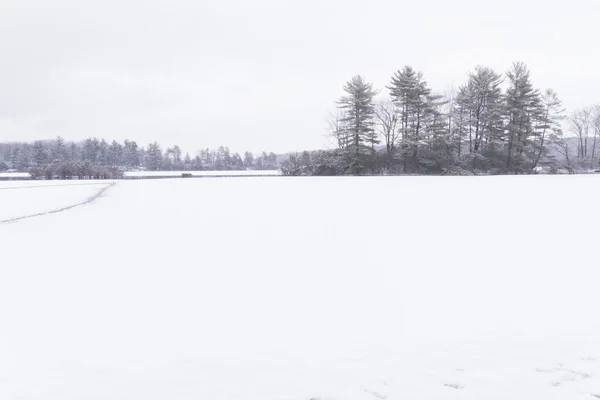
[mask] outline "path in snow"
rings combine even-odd
[[[16,185],[0,187],[0,191],[13,191],[10,193],[3,193],[0,199],[0,207],[2,211],[0,214],[0,224],[12,223],[31,218],[63,212],[78,207],[91,203],[103,195],[107,190],[116,185],[116,182],[104,183],[95,183],[27,185],[17,186]],[[56,208],[48,208],[46,195],[49,191],[54,195],[59,195],[59,203],[54,204],[62,204]],[[80,189],[88,190],[88,187],[92,187],[95,192],[82,200],[78,200]],[[34,193],[22,193],[26,189],[30,190],[37,189]],[[33,201],[23,207],[23,200],[29,201],[33,199]],[[18,190],[20,193],[13,193]],[[63,189],[67,187],[71,190]],[[7,218],[7,214],[12,216]]]

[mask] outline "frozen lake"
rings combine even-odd
[[[592,400],[600,395],[600,300],[597,237],[600,216],[590,208],[600,194],[600,176],[526,176],[522,177],[237,178],[121,181],[93,202],[68,210],[0,225],[0,399],[63,400],[97,399],[160,400],[222,399],[227,400],[537,399]],[[0,182],[0,221],[45,212],[84,202],[108,184],[18,188],[33,182]]]

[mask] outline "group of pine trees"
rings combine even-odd
[[[124,171],[141,169],[150,170],[181,170],[185,171],[206,170],[245,170],[249,169],[270,170],[279,168],[277,156],[273,153],[263,152],[258,158],[249,152],[245,152],[242,158],[240,154],[230,152],[229,148],[222,146],[215,150],[205,149],[198,151],[193,159],[188,153],[184,154],[178,145],[164,149],[156,142],[150,144],[146,147],[141,147],[134,141],[125,140],[122,144],[114,140],[110,143],[103,139],[89,138],[81,142],[68,142],[58,136],[55,140],[37,141],[30,143],[0,143],[0,171],[12,170],[31,173],[36,177],[43,177],[48,179],[73,177],[88,178],[119,178]]]
[[[294,155],[282,165],[282,171],[287,175],[395,174],[532,174],[543,168],[550,172],[571,171],[598,168],[596,137],[600,135],[600,107],[588,108],[572,114],[567,120],[569,127],[578,138],[576,156],[573,150],[573,141],[563,138],[563,124],[566,117],[560,99],[552,89],[540,90],[533,86],[529,70],[524,63],[517,62],[503,75],[490,68],[478,67],[469,73],[467,81],[456,90],[442,95],[434,93],[428,85],[423,73],[407,66],[393,74],[387,87],[389,98],[381,101],[374,100],[379,92],[361,76],[354,76],[343,88],[345,94],[337,102],[337,113],[330,119],[330,126],[337,148],[329,151],[309,152]]]

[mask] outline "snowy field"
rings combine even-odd
[[[14,220],[44,213],[55,212],[84,203],[93,198],[100,190],[108,188],[112,183],[111,181],[6,181],[0,183],[0,222],[7,222]]]
[[[132,171],[124,172],[124,177],[129,178],[139,178],[162,177],[180,177],[184,174],[189,174],[195,177],[229,177],[236,176],[234,177],[271,176],[277,176],[282,174],[279,170],[224,170],[220,171]]]
[[[600,217],[588,207],[600,194],[600,176],[529,177],[197,179],[120,181],[92,203],[60,212],[0,225],[0,399],[59,400],[250,400],[537,399],[592,400],[600,397],[600,297],[597,229]],[[0,210],[3,220],[80,202],[101,187],[55,186],[44,188],[0,190]],[[7,182],[2,187],[32,182]]]

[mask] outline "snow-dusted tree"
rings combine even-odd
[[[457,156],[460,161],[463,151],[464,143],[468,142],[469,146],[469,154],[473,151],[472,141],[473,133],[473,119],[475,112],[475,110],[473,106],[475,97],[473,93],[474,88],[471,81],[468,83],[460,86],[452,105],[452,112],[453,118],[452,133],[457,153]]]
[[[94,163],[98,160],[99,150],[99,140],[96,138],[87,138],[84,142],[82,152],[82,160],[87,161]]]
[[[182,153],[181,148],[177,145],[166,149],[165,153],[163,157],[164,163],[166,169],[172,169],[177,170],[182,168]]]
[[[234,170],[242,170],[244,167],[244,163],[242,158],[240,154],[236,152],[231,157],[231,169]]]
[[[140,155],[141,151],[138,147],[138,144],[134,141],[125,140],[123,148],[123,160],[126,166],[131,167],[129,168],[140,166]]]
[[[177,145],[176,145],[172,147],[172,153],[173,163],[177,165],[181,164],[182,160],[182,152],[181,148]]]
[[[155,171],[160,169],[163,160],[161,146],[156,142],[149,144],[146,153],[146,165],[149,170],[153,170]]]
[[[454,163],[454,145],[449,119],[449,101],[445,96],[441,95],[430,94],[427,98],[427,107],[424,116],[424,122],[425,128],[422,135],[423,139],[420,140],[420,146],[423,150],[419,161],[419,168],[422,170],[441,172]]]
[[[102,165],[107,165],[108,163],[108,158],[109,146],[108,142],[104,139],[101,139],[99,144],[97,161]]]
[[[374,120],[375,108],[373,99],[376,94],[371,83],[366,82],[362,76],[355,76],[343,86],[346,95],[341,97],[337,102],[338,106],[343,112],[343,130],[342,134],[348,139],[344,146],[344,153],[345,162],[349,170],[355,174],[359,174],[371,165],[374,153],[374,146],[378,141],[374,127]]]
[[[572,112],[569,118],[569,124],[571,132],[577,137],[577,168],[588,168],[593,166],[595,155],[595,137],[590,141],[590,132],[594,132],[593,125],[593,111],[591,107],[585,107]]]
[[[327,119],[328,131],[328,138],[332,138],[335,142],[338,149],[343,149],[347,147],[350,141],[350,138],[348,130],[344,129],[345,124],[344,119],[345,112],[339,109],[334,113],[330,113]]]
[[[592,123],[594,131],[593,146],[592,154],[593,154],[592,158],[594,158],[596,155],[598,151],[597,147],[597,142],[600,138],[600,105],[597,105],[593,107],[592,112]]]
[[[535,122],[540,119],[544,111],[539,90],[534,89],[530,79],[530,71],[524,63],[520,62],[516,62],[506,74],[509,84],[505,97],[506,103],[506,135],[507,147],[506,152],[507,156],[506,163],[507,170],[512,171],[523,172],[526,168],[527,155],[525,151],[528,145],[530,140],[534,135]],[[531,166],[528,162],[527,167]]]
[[[409,66],[405,66],[402,70],[395,73],[388,88],[393,102],[397,106],[399,114],[400,131],[401,135],[400,140],[402,150],[403,168],[406,173],[408,169],[408,158],[415,168],[417,165],[419,142],[422,137],[428,110],[430,109],[430,99],[431,91],[427,86],[427,82],[424,80],[422,72],[416,70]]]
[[[243,161],[245,169],[253,169],[254,167],[254,155],[250,152],[245,152]]]
[[[33,150],[32,148],[33,156],[33,161],[36,167],[41,167],[45,165],[48,161],[48,153],[45,146],[44,142],[40,141],[35,141],[33,144]]]
[[[183,162],[184,170],[188,171],[189,170],[192,168],[192,160],[188,152],[185,156]]]
[[[375,109],[376,129],[383,138],[386,149],[386,162],[388,168],[392,168],[398,140],[399,132],[397,128],[399,117],[396,106],[393,102],[388,100],[377,103]]]
[[[533,172],[544,157],[548,158],[551,154],[550,149],[555,148],[561,144],[559,142],[562,136],[561,122],[564,118],[564,109],[561,101],[552,89],[548,89],[541,95],[540,100],[541,111],[537,116],[535,123],[533,137],[531,138],[532,158],[531,167],[530,171]]]
[[[80,160],[81,158],[81,148],[76,143],[72,142],[68,145],[67,158],[69,161],[73,161]]]
[[[490,68],[484,67],[476,67],[475,72],[470,75],[471,93],[474,97],[473,100],[474,113],[472,123],[474,123],[473,136],[473,152],[476,153],[483,149],[484,145],[496,145],[502,133],[503,100],[502,91],[500,86],[503,81],[503,77]]]
[[[108,150],[108,164],[112,166],[121,165],[122,165],[123,161],[123,146],[119,143],[118,142],[113,140]]]
[[[51,156],[54,160],[61,160],[65,159],[66,155],[66,143],[64,139],[60,136],[57,136],[52,143],[52,147]]]
[[[457,123],[460,137],[468,141],[469,163],[473,169],[489,169],[498,168],[502,162],[503,132],[503,124],[504,106],[501,85],[503,77],[490,68],[479,66],[469,73],[468,82],[459,88],[456,98],[455,112],[459,115]]]

